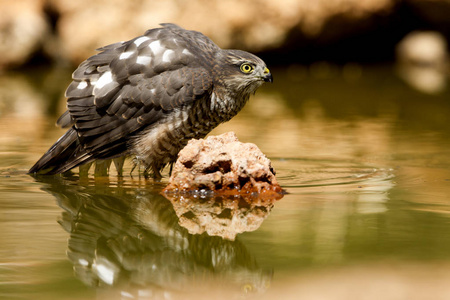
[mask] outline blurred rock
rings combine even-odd
[[[420,91],[433,94],[442,92],[446,89],[449,63],[447,47],[447,43],[443,35],[437,32],[429,31],[416,31],[407,35],[397,46],[397,54],[398,72],[401,78],[414,88]]]
[[[57,25],[57,29],[64,52],[72,62],[78,63],[93,54],[95,48],[121,40],[127,40],[144,33],[147,29],[155,27],[164,22],[173,22],[187,29],[197,30],[202,32],[223,48],[242,48],[252,52],[274,49],[281,46],[289,40],[291,34],[297,32],[309,37],[317,37],[326,33],[327,37],[332,33],[336,37],[356,28],[361,21],[365,21],[372,15],[391,11],[396,1],[392,0],[344,0],[330,1],[286,0],[280,1],[262,0],[255,2],[234,0],[226,1],[210,1],[206,0],[190,1],[112,1],[100,0],[95,2],[88,0],[73,1],[67,0],[49,0],[49,5],[60,17]],[[333,31],[327,29],[328,23],[332,23]],[[335,24],[346,24],[343,28]]]
[[[24,64],[42,45],[46,38],[49,32],[49,26],[43,10],[44,0],[14,0],[16,1],[0,0],[0,8],[2,12],[2,16],[0,20],[0,69]]]
[[[402,19],[404,12],[398,12],[404,3],[414,11],[414,17],[419,16],[427,23],[443,30],[448,29],[450,6],[447,0],[406,0],[402,1],[390,0],[319,0],[313,1],[305,0],[211,1],[207,0],[185,1],[174,0],[160,1],[144,0],[140,1],[100,0],[20,0],[14,1],[0,0],[0,7],[4,16],[0,22],[2,40],[0,51],[0,65],[23,64],[45,40],[44,51],[56,61],[66,60],[76,65],[95,53],[96,48],[122,40],[128,40],[143,33],[150,28],[157,27],[159,23],[170,22],[176,23],[184,28],[201,31],[223,48],[240,48],[253,52],[268,51],[288,46],[295,50],[307,40],[319,41],[322,47],[345,38],[363,34],[375,30],[385,21],[387,16]],[[52,25],[55,35],[47,34]]]
[[[251,195],[258,194],[260,197],[264,195],[270,198],[281,198],[283,192],[275,177],[275,172],[271,165],[270,160],[258,149],[256,145],[249,143],[240,143],[233,132],[229,132],[218,136],[210,136],[206,139],[190,140],[185,148],[180,151],[178,158],[174,166],[172,175],[169,180],[169,184],[163,191],[167,193],[171,192],[196,192],[204,190],[211,191],[224,195]]]

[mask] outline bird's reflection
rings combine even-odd
[[[147,188],[101,184],[74,184],[61,178],[47,180],[47,185],[44,189],[55,196],[60,207],[64,209],[59,223],[70,234],[67,254],[74,267],[76,276],[89,286],[112,286],[131,295],[135,292],[142,294],[142,289],[151,294],[196,289],[218,283],[239,293],[251,291],[263,291],[269,284],[272,272],[262,270],[243,244],[238,240],[231,240],[237,235],[233,231],[239,232],[246,231],[244,218],[249,217],[247,231],[255,230],[269,212],[273,204],[269,201],[264,201],[257,206],[241,203],[237,198],[233,208],[231,199],[209,199],[202,197],[181,209],[183,201],[190,200],[173,197],[170,201],[157,192]],[[213,229],[208,229],[204,221],[209,218],[217,220],[211,222]],[[187,224],[188,230],[179,224]],[[212,231],[216,236],[208,235]],[[177,214],[182,217],[181,223]]]

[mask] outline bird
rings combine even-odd
[[[161,172],[168,164],[173,165],[179,152],[189,140],[202,138],[221,123],[228,121],[242,109],[249,99],[264,82],[273,82],[273,77],[264,61],[255,55],[242,50],[222,49],[206,36],[197,31],[187,30],[175,24],[163,23],[159,27],[147,30],[144,34],[130,40],[116,43],[97,49],[98,53],[83,61],[72,74],[72,81],[66,89],[67,109],[56,122],[59,127],[68,129],[30,169],[28,173],[52,175],[66,172],[74,168],[89,164],[95,161],[129,157],[134,157],[135,165],[144,166],[144,173],[156,179],[162,178]]]

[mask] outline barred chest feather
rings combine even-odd
[[[249,98],[246,97],[240,101],[228,98],[219,99],[214,92],[209,99],[200,100],[188,105],[183,106],[172,111],[164,118],[144,131],[134,139],[131,145],[131,151],[136,157],[140,161],[144,163],[147,169],[151,169],[155,172],[163,168],[167,164],[175,161],[179,152],[187,143],[191,139],[196,138],[196,139],[205,137],[209,132],[222,123],[228,121],[238,113],[243,107]]]

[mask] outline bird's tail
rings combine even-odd
[[[76,131],[72,127],[42,156],[28,172],[30,174],[42,174],[51,175],[65,172],[77,166],[93,161],[92,155],[86,152],[82,146],[79,143]]]

